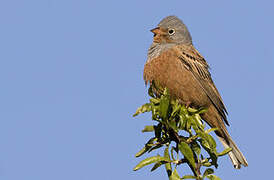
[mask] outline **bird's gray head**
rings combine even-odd
[[[186,26],[180,19],[175,16],[168,16],[163,19],[160,22],[157,27],[151,30],[154,34],[154,43],[180,43],[190,45],[192,44],[192,39],[190,34]]]

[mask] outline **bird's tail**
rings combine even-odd
[[[228,152],[230,153],[228,154],[234,166],[234,168],[239,169],[241,168],[241,165],[246,166],[248,166],[248,163],[246,159],[242,153],[232,139],[229,135],[228,133],[224,133],[226,134],[226,139],[217,135],[217,136],[225,148],[232,148],[232,151]]]

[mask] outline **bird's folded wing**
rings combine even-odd
[[[178,57],[187,69],[190,70],[195,78],[199,83],[211,101],[218,111],[224,121],[228,126],[229,124],[226,116],[227,112],[221,97],[217,89],[214,84],[209,71],[209,67],[206,61],[205,60],[193,46],[179,45],[181,46],[176,46],[176,50],[178,54]]]

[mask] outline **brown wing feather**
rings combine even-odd
[[[186,67],[191,71],[193,75],[200,84],[202,88],[205,92],[215,107],[217,109],[223,120],[228,126],[229,124],[226,116],[227,112],[225,106],[219,93],[212,80],[211,75],[209,71],[209,67],[206,61],[205,60],[193,46],[185,46],[181,45],[176,47],[178,54],[179,59],[183,62]]]

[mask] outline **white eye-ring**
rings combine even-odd
[[[169,29],[168,31],[169,35],[173,35],[175,32],[175,30],[173,29]]]

